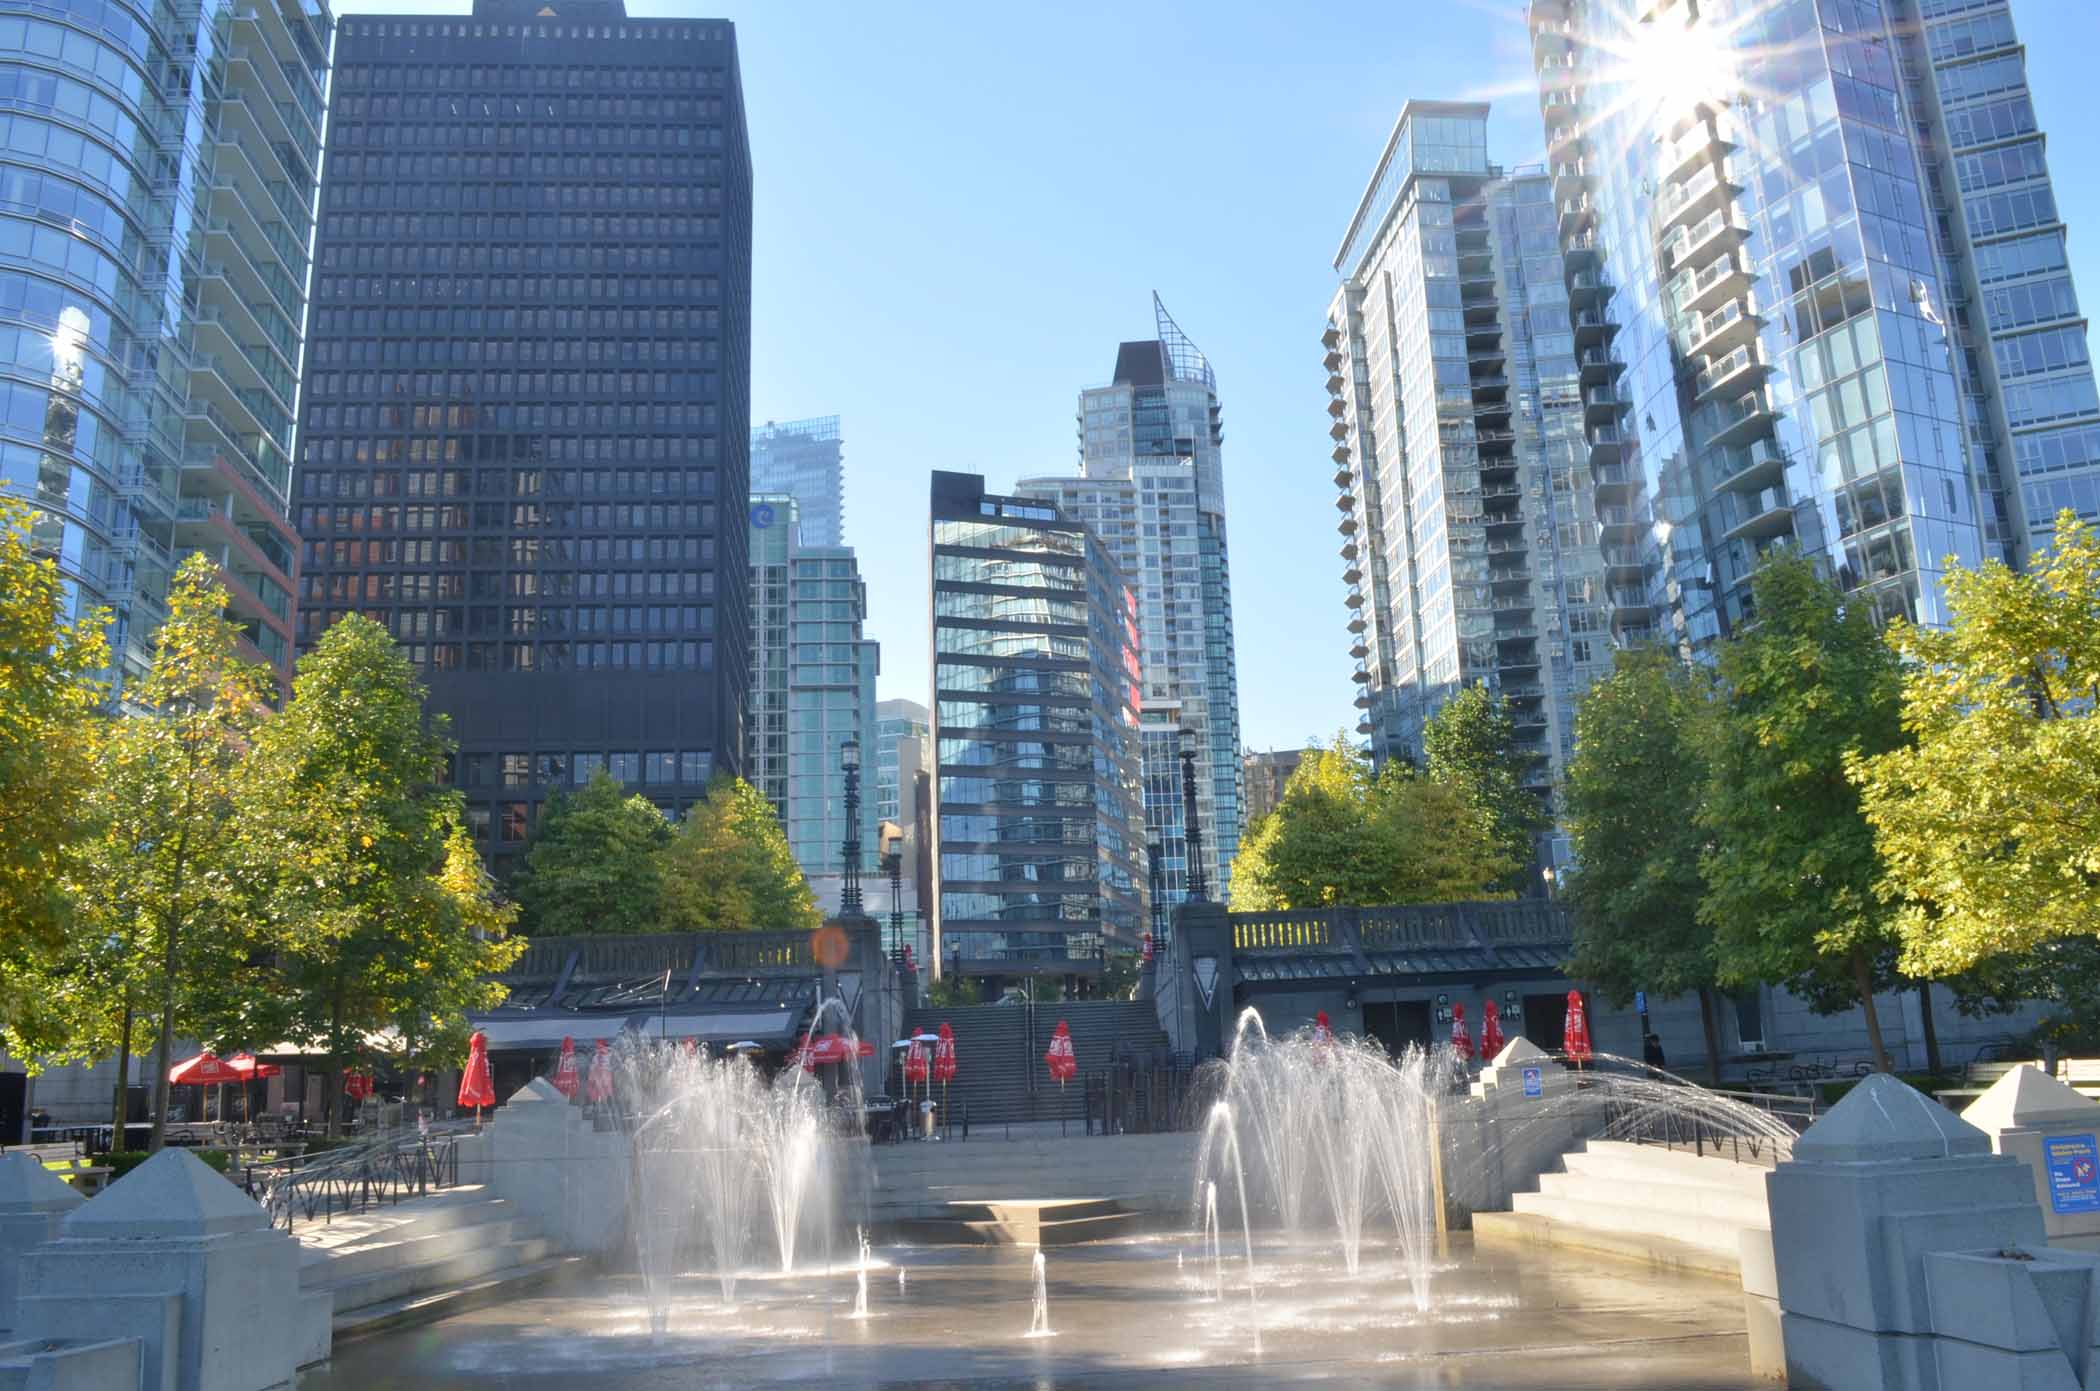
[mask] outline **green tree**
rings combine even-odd
[[[1394,761],[1374,776],[1365,758],[1340,734],[1330,747],[1312,746],[1287,785],[1279,809],[1258,820],[1243,838],[1234,866],[1231,905],[1234,911],[1266,911],[1335,906],[1366,906],[1462,900],[1501,895],[1491,889],[1515,868],[1481,808],[1456,784],[1436,781]]]
[[[511,890],[519,909],[522,930],[530,934],[641,933],[663,931],[665,911],[661,853],[673,830],[656,805],[640,795],[627,795],[621,785],[601,770],[573,797],[559,790],[549,798]]]
[[[239,658],[240,630],[224,616],[227,597],[209,560],[192,555],[174,577],[150,670],[127,693],[142,715],[112,722],[97,759],[88,837],[77,846],[73,871],[86,930],[105,942],[108,1000],[131,1000],[156,1019],[158,1039],[150,1150],[163,1142],[169,1102],[168,1072],[177,1035],[196,1036],[199,1016],[216,1008],[229,967],[252,955],[257,855],[239,811],[249,751],[267,718],[272,683],[267,667]]]
[[[1425,723],[1422,739],[1426,772],[1432,780],[1457,788],[1485,821],[1498,852],[1514,865],[1503,886],[1516,892],[1525,889],[1534,855],[1534,835],[1546,824],[1540,800],[1522,786],[1528,761],[1516,750],[1513,721],[1506,700],[1480,683],[1461,689]]]
[[[474,940],[442,878],[461,819],[459,795],[439,782],[450,746],[442,722],[425,719],[422,687],[412,666],[380,625],[354,614],[334,623],[298,665],[291,702],[259,732],[247,800],[255,843],[274,872],[269,912],[277,943],[275,990],[241,993],[242,1004],[261,999],[284,1017],[271,1026],[329,1056],[330,1097],[340,1096],[342,1070],[375,1052],[374,1038],[392,1026],[418,1037],[429,1002],[478,979],[482,953],[447,949],[448,939]],[[222,1025],[221,1033],[250,1032],[255,1024],[242,1018]]]
[[[692,807],[660,855],[666,910],[664,930],[815,929],[823,920],[771,804],[746,781],[724,774],[715,777],[704,800]]]
[[[2031,946],[2024,951],[1985,958],[1945,982],[1953,990],[1958,1011],[1972,1018],[2008,1014],[2039,1000],[2057,1006],[2037,1032],[2070,1056],[2091,1056],[2100,1049],[2100,940],[2086,934]]]
[[[1799,555],[1769,561],[1752,580],[1757,624],[1722,645],[1717,668],[1727,697],[1709,740],[1714,778],[1699,821],[1710,840],[1702,856],[1702,921],[1713,929],[1718,979],[1728,985],[1781,981],[1824,1011],[1860,1004],[1878,1068],[1889,1069],[1873,998],[1893,963],[1894,915],[1877,893],[1880,864],[1857,788],[1846,774],[1848,759],[1883,754],[1902,743],[1899,670],[1866,602],[1851,602]]]
[[[30,971],[62,944],[73,901],[65,888],[64,851],[85,833],[105,690],[96,674],[107,665],[106,610],[68,623],[66,588],[54,562],[39,551],[32,530],[36,514],[13,500],[0,499],[0,1025],[30,1002]]]
[[[501,1005],[508,988],[493,978],[511,966],[528,946],[525,937],[508,935],[518,909],[499,900],[494,883],[453,807],[445,812],[446,831],[441,865],[419,885],[419,901],[425,909],[409,916],[399,927],[399,955],[389,966],[398,972],[385,988],[395,1013],[389,1060],[402,1072],[430,1070],[456,1064],[464,1056],[470,1033],[469,1014]]]
[[[1650,647],[1618,652],[1612,673],[1589,688],[1576,711],[1576,751],[1567,773],[1568,826],[1578,867],[1563,893],[1577,919],[1570,975],[1592,984],[1613,1004],[1624,1007],[1640,989],[1665,997],[1697,992],[1710,1066],[1719,1062],[1715,960],[1711,935],[1699,922],[1699,909],[1705,890],[1700,861],[1709,843],[1700,823],[1711,775],[1706,754],[1707,729],[1714,715],[1712,680],[1706,668],[1689,666],[1664,649]]]
[[[1969,970],[1985,961],[2062,961],[2066,953],[2049,945],[2100,934],[2100,535],[2067,511],[2058,520],[2054,545],[2020,574],[1993,560],[1977,569],[1950,568],[1944,583],[1952,622],[1939,631],[1894,624],[1887,640],[1905,660],[1901,699],[1902,722],[1914,744],[1862,752],[1851,767],[1884,867],[1879,888],[1895,905],[1905,970],[1922,977]]]

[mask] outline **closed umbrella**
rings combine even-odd
[[[355,1102],[361,1102],[372,1095],[374,1091],[374,1080],[370,1072],[360,1069],[348,1069],[344,1075],[344,1088],[347,1095]]]
[[[493,1107],[496,1103],[490,1067],[487,1055],[487,1042],[485,1034],[477,1030],[471,1035],[469,1055],[457,1098],[458,1106],[474,1108],[477,1129],[480,1123],[482,1107]]]
[[[565,1035],[562,1041],[556,1067],[551,1082],[552,1086],[567,1099],[573,1102],[580,1086],[580,1072],[573,1037]]]
[[[250,1101],[248,1083],[253,1081],[281,1075],[283,1069],[277,1065],[260,1062],[252,1053],[242,1052],[230,1056],[225,1060],[228,1066],[241,1073],[244,1079],[242,1087],[243,1121],[247,1119]]]
[[[1331,1044],[1334,1038],[1329,1014],[1323,1009],[1316,1012],[1313,1030],[1313,1041],[1322,1044]]]
[[[1579,990],[1571,989],[1567,996],[1567,1008],[1564,1030],[1563,1052],[1579,1064],[1593,1056],[1583,999]]]
[[[1499,1009],[1495,1001],[1489,1000],[1483,1003],[1483,1018],[1481,1032],[1481,1051],[1483,1060],[1491,1062],[1500,1054],[1506,1042],[1501,1025]]]
[[[942,1112],[945,1117],[948,1107],[948,1086],[957,1073],[957,1055],[955,1039],[950,1024],[944,1020],[939,1026],[933,1059],[933,1077],[942,1083],[944,1090]]]
[[[1462,1063],[1469,1063],[1474,1056],[1474,1046],[1466,1024],[1463,1004],[1454,1003],[1452,1007],[1452,1021],[1451,1046],[1454,1053]]]
[[[606,1040],[599,1038],[585,1085],[586,1100],[594,1104],[601,1104],[611,1099],[614,1093],[614,1083],[610,1050]]]
[[[1059,1019],[1044,1058],[1051,1077],[1059,1083],[1061,1098],[1066,1085],[1077,1073],[1077,1062],[1067,1020]],[[1062,1104],[1060,1110],[1061,1135],[1065,1129]]]

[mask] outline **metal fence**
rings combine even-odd
[[[264,1207],[272,1225],[291,1231],[298,1220],[323,1221],[447,1189],[458,1185],[458,1140],[471,1126],[465,1121],[416,1135],[391,1137],[249,1167],[242,1176],[245,1189]]]
[[[1107,1135],[1160,1133],[1188,1128],[1188,1101],[1193,1089],[1195,1069],[1192,1065],[1171,1064],[1157,1067],[1117,1067],[1090,1074],[1083,1079],[1086,1133]]]

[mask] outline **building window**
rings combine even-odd
[[[501,803],[500,838],[503,843],[521,843],[526,839],[529,827],[529,808],[527,803],[519,801]]]
[[[640,781],[640,756],[635,753],[614,753],[609,756],[608,770],[613,779],[624,785],[631,785]]]

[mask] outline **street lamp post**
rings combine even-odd
[[[1165,881],[1162,846],[1156,841],[1147,844],[1151,897],[1151,916],[1153,936],[1156,944],[1165,943],[1164,926],[1167,920],[1165,897]]]
[[[841,766],[844,773],[844,792],[846,832],[842,847],[843,884],[841,896],[841,916],[862,917],[859,809],[860,749],[857,740],[847,738],[841,746]]]
[[[890,905],[889,925],[890,945],[892,951],[900,951],[904,943],[904,929],[901,905],[901,877],[902,857],[900,851],[892,850],[883,855],[882,864],[889,881]]]
[[[1196,734],[1192,729],[1185,728],[1180,731],[1179,752],[1182,768],[1187,876],[1186,902],[1208,902],[1207,888],[1202,868],[1201,847],[1201,833],[1197,807],[1196,752]]]

